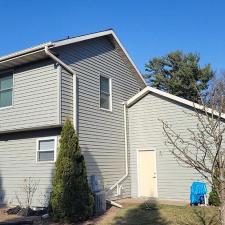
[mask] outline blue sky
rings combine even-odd
[[[151,58],[155,56],[160,56],[177,49],[187,52],[195,52],[200,54],[201,58],[201,65],[211,63],[213,67],[218,73],[225,69],[225,1],[221,0],[132,0],[114,0],[110,1],[104,0],[36,0],[0,0],[0,56],[47,41],[63,38],[67,36],[72,36],[113,28],[128,51],[139,69],[144,73],[144,64]]]

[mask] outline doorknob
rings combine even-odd
[[[154,172],[153,178],[156,178],[156,172]]]

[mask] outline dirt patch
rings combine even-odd
[[[4,222],[10,220],[14,220],[12,219],[17,220],[21,218],[21,216],[17,215],[8,215],[6,212],[8,208],[0,208],[0,222]]]
[[[62,225],[62,223],[57,223],[50,221],[43,221],[42,222],[41,217],[34,216],[30,217],[25,217],[18,215],[8,215],[6,212],[8,208],[0,208],[0,222],[11,222],[25,220],[34,221],[34,225],[41,225],[39,224],[48,225]],[[77,224],[79,225],[105,225],[110,224],[113,219],[118,213],[121,209],[113,206],[109,208],[104,214],[97,217],[92,218],[89,220],[82,223]],[[124,207],[122,208],[130,207],[128,206],[139,204],[143,202],[143,200],[137,200],[124,199],[122,200],[116,201]]]
[[[121,209],[113,206],[108,209],[103,215],[96,217],[92,218],[85,222],[78,224],[81,225],[100,225],[119,224],[140,224],[136,221],[135,223],[135,218],[139,220],[143,217],[146,221],[150,220],[148,215],[150,212],[142,209],[144,208],[140,206],[142,205],[146,206],[143,203],[147,200],[145,199],[124,199],[116,202],[124,207]],[[33,216],[35,217],[25,217],[18,215],[8,215],[6,212],[7,208],[0,208],[0,222],[13,221],[29,220],[33,220],[35,225],[66,225],[68,224],[57,223],[47,220],[41,220],[41,217]],[[163,207],[163,204],[160,208],[151,212],[152,214],[156,214],[158,220],[163,218],[163,217],[167,218],[168,217],[163,215],[166,214],[168,210],[167,206]],[[176,216],[173,218],[177,217],[177,212],[180,211],[185,212],[190,209],[185,207],[182,211],[182,208],[171,207],[168,208],[173,212],[168,212],[172,215],[174,210]],[[142,215],[138,218],[136,218],[139,214]],[[152,199],[151,202],[155,202]],[[154,224],[153,222],[148,224]]]
[[[84,222],[76,224],[79,225],[106,225],[110,224],[110,223],[117,214],[118,213],[120,209],[119,209],[115,207],[112,207],[108,209],[104,214],[97,217],[92,218]],[[48,225],[68,225],[66,224],[58,223],[54,223],[54,222],[49,221],[43,224]]]
[[[113,206],[107,210],[104,214],[98,217],[94,218],[91,219],[83,223],[78,224],[81,225],[106,225],[111,224],[111,223],[118,213],[121,210],[125,208],[129,207],[133,205],[138,205],[144,202],[146,200],[140,199],[124,199],[116,201],[116,202],[120,204],[121,204],[123,208],[121,209]]]
[[[94,225],[98,224],[99,225],[103,225],[110,224],[110,223],[116,215],[120,209],[119,209],[115,207],[112,207],[106,211],[103,215],[99,216],[100,217],[93,218],[90,220],[80,224],[81,225]]]

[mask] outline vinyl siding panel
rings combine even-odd
[[[190,188],[191,183],[197,179],[201,179],[197,173],[193,169],[182,167],[176,160],[170,152],[170,147],[165,144],[166,138],[163,133],[161,120],[167,121],[168,123],[172,125],[173,129],[184,137],[189,137],[190,135],[187,130],[189,128],[195,131],[196,127],[196,121],[186,113],[192,113],[193,111],[189,108],[154,94],[150,93],[143,98],[138,102],[129,108],[128,112],[129,116],[129,147],[131,158],[130,162],[131,176],[131,190],[133,198],[138,196],[137,165],[137,150],[156,150],[158,191],[159,199],[174,200],[189,200]]]
[[[62,68],[61,79],[61,122],[64,123],[66,119],[67,118],[71,118],[69,119],[73,120],[73,76],[63,69]]]
[[[21,201],[25,201],[25,193],[23,190],[24,183],[24,179],[30,177],[33,181],[37,182],[37,190],[34,196],[33,206],[42,206],[46,204],[51,188],[52,176],[54,169],[54,163],[40,162],[42,163],[36,163],[36,155],[37,139],[40,138],[52,136],[57,136],[59,139],[60,130],[56,129],[50,129],[44,130],[22,132],[7,134],[1,134],[0,139],[0,204],[4,204],[19,205],[16,196],[18,196]]]
[[[0,132],[3,132],[26,129],[33,129],[31,128],[46,126],[44,127],[59,125],[58,93],[57,69],[53,63],[49,60],[41,61],[29,65],[14,69],[13,102],[13,106],[8,108],[0,108]]]
[[[122,103],[137,93],[138,93],[141,87],[136,78],[131,72],[126,64],[122,59],[113,45],[107,38],[99,38],[87,41],[81,43],[73,44],[59,48],[58,51],[60,58],[74,69],[78,78],[78,123],[79,141],[81,148],[86,160],[88,175],[94,174],[99,176],[103,181],[106,188],[110,187],[125,174],[124,139],[124,126],[123,107]],[[99,109],[99,79],[101,74],[112,78],[112,112],[106,111]],[[62,98],[62,105],[68,102],[67,107],[62,108],[62,122],[67,117],[72,117],[72,88],[70,84],[72,81],[72,77],[67,77],[69,80],[66,85],[62,86],[62,93],[67,93]],[[123,184],[123,195],[120,197],[126,197],[130,196],[130,179],[128,178]]]

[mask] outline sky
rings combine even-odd
[[[144,74],[144,66],[151,58],[164,55],[172,51],[181,50],[186,53],[191,52],[200,54],[202,66],[209,63],[218,74],[225,70],[225,0],[110,0],[112,1],[103,0],[0,0],[0,56],[45,42],[72,36],[80,35],[103,30],[113,28],[116,33],[140,71]]]

